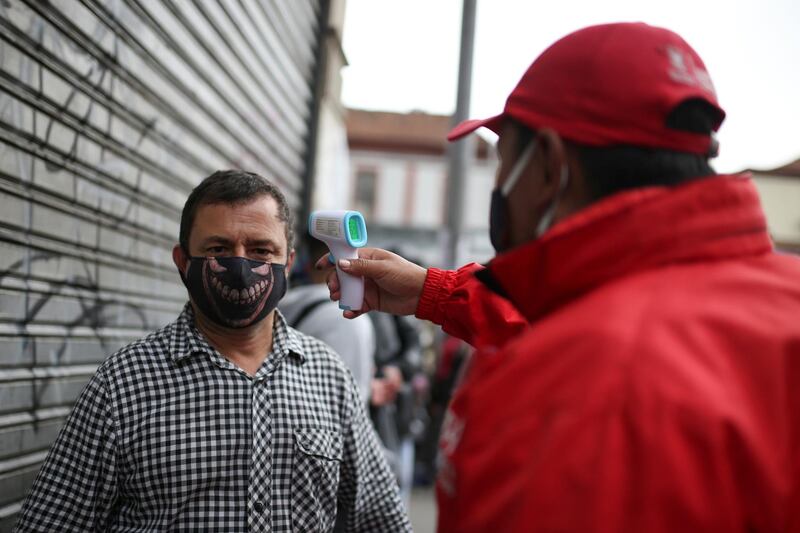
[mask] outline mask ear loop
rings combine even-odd
[[[527,166],[535,151],[536,143],[534,137],[525,148],[512,169],[508,177],[501,186],[500,191],[503,197],[507,197],[519,179],[522,173]]]
[[[537,227],[536,234],[539,239],[551,226],[558,204],[566,189],[569,179],[569,171],[565,162],[561,167],[559,187],[552,202],[543,215]]]

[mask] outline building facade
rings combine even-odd
[[[350,156],[351,179],[348,205],[362,212],[366,216],[371,245],[398,249],[406,256],[420,260],[425,265],[442,265],[445,259],[443,230],[446,223],[446,213],[454,199],[447,196],[448,163],[446,135],[450,128],[451,117],[415,112],[405,114],[349,109],[347,115],[347,133]],[[459,264],[471,261],[485,261],[494,254],[488,239],[488,209],[497,161],[494,148],[479,136],[471,136],[464,141],[472,144],[464,190],[460,193],[464,203],[462,231],[458,257]]]
[[[759,192],[766,215],[769,229],[777,248],[786,251],[800,254],[800,159],[791,163],[774,169],[761,171],[751,170],[755,184]]]

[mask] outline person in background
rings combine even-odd
[[[498,255],[484,267],[470,264],[456,271],[423,269],[385,250],[361,249],[359,259],[338,261],[344,271],[367,278],[364,309],[427,318],[477,348],[447,412],[440,443],[441,463],[437,482],[439,532],[534,531],[619,532],[800,531],[800,259],[774,251],[756,188],[748,175],[716,176],[708,161],[718,151],[714,134],[725,117],[702,59],[673,31],[638,23],[615,23],[584,28],[560,39],[533,61],[496,117],[462,123],[449,134],[455,140],[483,126],[497,132],[500,162],[491,199],[489,232]],[[339,296],[337,275],[331,271],[328,282],[333,299]]]
[[[188,290],[189,299],[176,321],[106,358],[86,386],[46,458],[19,515],[16,532],[115,531],[411,531],[393,476],[362,407],[353,378],[338,356],[324,343],[291,329],[275,307],[286,291],[286,276],[294,257],[291,215],[285,197],[277,187],[256,173],[220,170],[203,180],[189,195],[181,216],[179,242],[172,251],[178,274]]]
[[[360,396],[365,407],[369,400],[374,373],[375,333],[371,321],[366,317],[350,320],[344,319],[336,302],[331,301],[325,283],[326,274],[313,268],[314,263],[328,251],[325,243],[305,233],[302,239],[302,249],[300,254],[305,260],[294,268],[302,271],[292,274],[292,280],[300,278],[308,281],[304,284],[294,285],[279,305],[279,309],[292,327],[329,345],[342,359],[353,375],[359,388]]]
[[[412,383],[421,366],[421,348],[418,329],[413,318],[402,316],[394,316],[382,313],[367,313],[376,331],[376,348],[374,358],[377,371],[372,383],[372,393],[370,403],[370,415],[374,426],[384,446],[389,462],[395,472],[405,503],[409,503],[413,484],[415,460],[415,436],[412,429],[416,414],[415,393]]]
[[[428,423],[418,446],[418,469],[417,476],[421,484],[426,485],[432,484],[437,470],[436,462],[439,438],[446,411],[456,387],[463,375],[463,370],[467,365],[472,349],[470,345],[457,337],[443,334],[443,338],[439,344],[439,350],[434,370],[430,378],[431,382],[427,408]]]

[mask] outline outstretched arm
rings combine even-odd
[[[419,318],[429,320],[442,326],[445,331],[476,346],[490,345],[499,346],[527,326],[527,322],[510,302],[489,290],[473,275],[483,267],[473,263],[455,271],[446,271],[433,268],[425,269],[391,252],[373,248],[359,249],[359,260],[339,260],[339,266],[343,271],[365,278],[365,302],[361,311],[345,311],[344,316],[352,318],[370,310],[377,310],[400,315],[414,314]],[[339,300],[340,289],[336,271],[332,269],[327,280],[332,299]],[[317,268],[325,268],[329,264],[327,254],[317,264]]]

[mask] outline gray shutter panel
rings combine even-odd
[[[2,0],[0,12],[0,531],[9,530],[33,478],[75,399],[100,362],[118,348],[174,319],[187,296],[171,261],[171,248],[177,241],[180,211],[192,186],[218,168],[240,167],[262,174],[280,185],[295,210],[303,197],[311,127],[322,0],[263,0],[172,2],[124,0]]]

